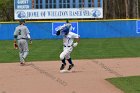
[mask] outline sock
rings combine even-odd
[[[72,61],[72,59],[70,58],[68,59],[67,59],[69,63],[69,64],[73,64]]]
[[[61,60],[63,64],[66,64],[65,59],[65,58],[62,60]]]

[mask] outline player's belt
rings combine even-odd
[[[19,38],[21,39],[17,39],[17,40],[26,39],[28,38]]]
[[[68,46],[64,45],[64,47],[70,47],[72,46]]]

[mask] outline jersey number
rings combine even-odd
[[[21,35],[21,29],[19,29],[19,35]]]

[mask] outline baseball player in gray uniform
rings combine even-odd
[[[30,38],[30,33],[27,27],[28,26],[23,25],[25,24],[25,20],[23,19],[22,19],[19,21],[20,25],[16,27],[14,34],[14,47],[15,49],[19,49],[19,52],[20,64],[23,65],[25,64],[25,60],[27,56],[29,51],[28,46],[28,41],[26,40],[30,40],[30,45],[32,43],[31,36]]]
[[[67,60],[69,63],[70,64],[68,69],[66,70],[70,71],[74,66],[74,65],[70,56],[71,52],[73,51],[73,47],[76,47],[78,44],[80,39],[78,34],[76,34],[72,32],[71,33],[72,27],[72,26],[67,19],[66,23],[67,24],[65,24],[59,28],[57,32],[56,33],[57,36],[60,35],[64,36],[63,37],[63,51],[60,55],[60,59],[62,62],[62,64],[60,68],[60,72],[65,69],[66,64],[65,60]],[[75,40],[75,44],[74,42]]]

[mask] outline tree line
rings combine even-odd
[[[104,19],[139,19],[140,17],[140,0],[104,0]]]
[[[103,19],[139,19],[140,17],[140,0],[103,0],[103,7],[104,15]],[[14,0],[0,0],[0,21],[14,21]]]

